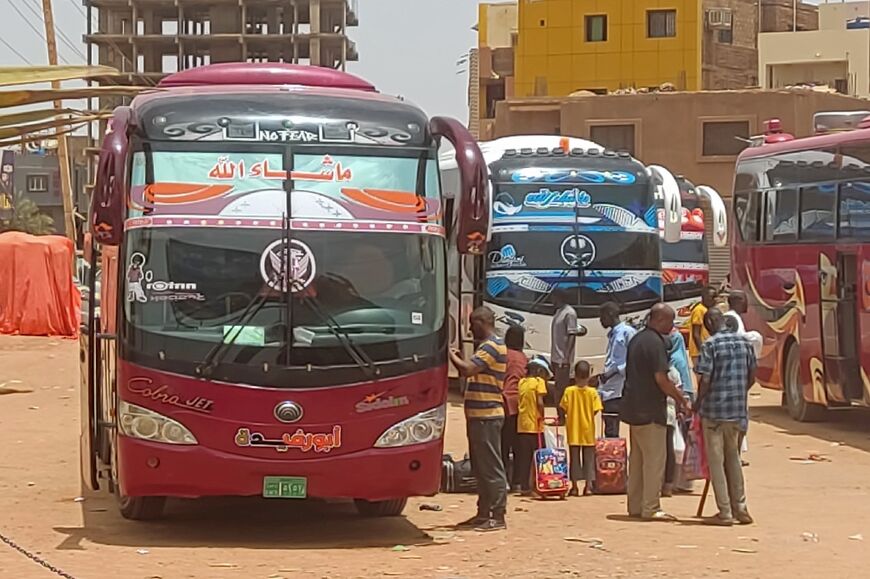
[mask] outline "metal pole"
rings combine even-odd
[[[55,131],[58,144],[58,156],[60,175],[61,194],[63,203],[65,232],[66,236],[71,239],[75,248],[76,238],[72,198],[70,168],[66,136],[59,127]],[[43,12],[49,64],[55,67],[58,63],[58,57],[52,6],[51,0],[42,0]],[[58,100],[53,102],[56,110],[62,109],[62,102]],[[60,89],[60,82],[56,81],[52,83],[52,89]]]
[[[797,0],[793,0],[793,30],[791,31],[795,32],[796,30],[797,14]]]

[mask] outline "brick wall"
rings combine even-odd
[[[762,32],[781,32],[792,31],[794,24],[794,4],[792,0],[763,0],[762,17]],[[818,7],[800,1],[797,5],[797,30],[818,30],[819,24]]]
[[[737,89],[756,86],[758,82],[757,61],[757,44],[758,12],[755,0],[703,0],[702,5],[703,22],[702,27],[702,85],[705,90]],[[712,9],[731,9],[732,25],[729,38],[727,29],[711,29],[706,24],[706,13]]]

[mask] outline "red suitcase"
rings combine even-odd
[[[538,495],[543,498],[555,497],[561,499],[566,498],[570,486],[567,451],[563,448],[540,448],[535,451],[534,460],[535,490]],[[557,426],[556,445],[561,444]],[[539,446],[546,446],[542,442],[539,434]]]
[[[627,490],[627,443],[625,438],[602,438],[596,439],[595,454],[596,479],[594,487],[597,494],[625,494]]]

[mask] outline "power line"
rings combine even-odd
[[[33,66],[33,63],[22,54],[13,46],[0,34],[0,40],[6,47],[20,58],[29,65]]]
[[[81,6],[74,0],[68,0],[76,9],[82,16],[86,18],[87,16],[85,11],[82,6]]]
[[[12,0],[7,0],[7,2],[25,22],[37,35],[44,42],[46,41],[44,33],[39,30],[28,18],[15,4]],[[65,64],[70,64],[65,58],[61,57]]]
[[[77,54],[82,60],[87,60],[86,55],[78,48],[74,44],[58,26],[55,26],[55,31],[65,45]],[[24,4],[38,20],[42,20],[43,16],[39,2],[39,0],[33,0],[37,7],[29,4]]]

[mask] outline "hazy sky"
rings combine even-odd
[[[349,70],[374,83],[382,92],[401,95],[425,109],[430,115],[443,114],[454,116],[464,121],[467,117],[467,76],[455,62],[476,43],[476,34],[471,28],[477,20],[477,0],[359,0],[360,27],[350,29],[350,36],[357,44],[361,61],[350,65]],[[47,63],[46,51],[42,35],[41,0],[0,0],[3,16],[0,20],[0,38],[11,44],[11,48],[0,42],[0,65],[27,65],[21,57],[33,64]],[[87,29],[81,0],[53,0],[58,30],[83,54],[82,36]],[[71,64],[84,62],[84,58],[58,37],[59,54]]]

